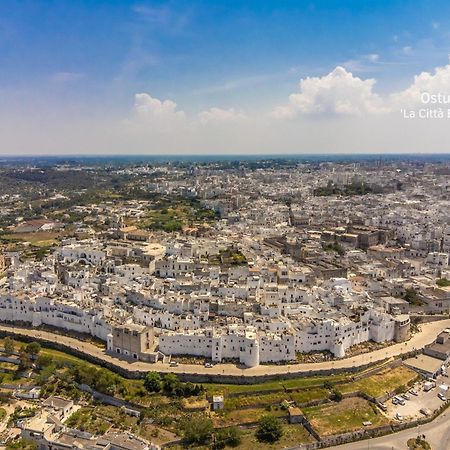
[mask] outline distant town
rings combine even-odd
[[[321,159],[270,158],[147,161],[55,160],[3,161],[0,167],[0,276],[0,401],[0,442],[9,450],[103,448],[107,450],[154,450],[162,448],[286,448],[312,450],[376,437],[386,448],[412,440],[426,450],[431,437],[443,426],[442,415],[450,398],[447,370],[450,358],[450,162],[444,158],[363,158]]]

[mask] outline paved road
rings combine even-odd
[[[361,450],[365,449],[374,450],[407,450],[406,443],[408,439],[417,437],[418,434],[424,434],[426,441],[430,443],[432,450],[450,450],[450,412],[447,410],[432,422],[428,424],[406,430],[381,437],[342,445],[328,448],[331,450]]]
[[[333,361],[284,365],[261,365],[257,367],[244,369],[231,364],[218,364],[210,368],[206,368],[201,365],[187,364],[181,364],[177,367],[171,367],[167,364],[160,363],[130,362],[107,355],[104,350],[90,343],[73,338],[35,329],[28,329],[2,324],[0,326],[0,330],[12,332],[16,334],[39,339],[43,341],[56,342],[77,350],[87,355],[91,355],[122,368],[143,372],[152,371],[169,372],[181,374],[229,375],[234,376],[253,377],[257,376],[292,374],[307,375],[309,371],[324,370],[347,369],[381,361],[387,358],[394,357],[421,348],[434,341],[437,335],[446,328],[450,328],[450,319],[421,325],[421,331],[417,333],[407,342],[392,345],[386,348],[344,359]]]

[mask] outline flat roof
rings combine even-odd
[[[442,365],[442,360],[428,355],[420,354],[415,357],[405,360],[404,364],[412,369],[431,374],[433,374],[439,371]]]

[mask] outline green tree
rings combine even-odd
[[[259,441],[271,443],[278,441],[282,437],[283,433],[283,428],[281,423],[275,416],[269,415],[263,415],[258,422],[258,427],[256,432],[256,436]]]
[[[207,444],[210,440],[212,435],[213,427],[212,420],[202,415],[197,415],[191,417],[183,422],[182,426],[183,436],[184,442],[188,445],[203,445]]]
[[[337,402],[339,402],[343,399],[343,395],[342,394],[338,389],[334,388],[332,392],[331,399]]]
[[[160,392],[163,384],[161,375],[159,373],[155,372],[148,372],[144,380],[144,385],[148,392]]]
[[[213,449],[216,450],[220,450],[226,447],[236,447],[240,445],[241,441],[241,431],[237,427],[233,426],[232,427],[221,429],[216,432],[214,436],[214,440]]]
[[[39,369],[43,369],[49,366],[51,366],[55,367],[55,365],[52,356],[47,354],[40,354],[36,360],[36,364]]]
[[[164,376],[163,381],[163,388],[164,392],[168,395],[177,395],[179,390],[180,382],[178,378],[175,374],[169,373]]]
[[[23,370],[28,369],[32,367],[32,361],[30,355],[26,350],[26,346],[22,346],[19,351],[19,370]]]
[[[12,338],[8,337],[7,336],[4,340],[4,350],[7,355],[11,355],[14,351],[14,341]]]
[[[25,348],[25,351],[30,355],[36,357],[39,353],[41,351],[41,347],[39,343],[37,342],[32,342],[28,344],[27,344]]]

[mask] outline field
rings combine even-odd
[[[309,443],[313,441],[306,429],[301,425],[285,425],[283,429],[283,436],[279,441],[273,444],[268,444],[257,441],[257,440],[254,434],[254,430],[245,430],[243,433],[241,443],[238,448],[240,450],[252,450],[256,449],[261,450],[276,450],[284,448],[290,448],[303,443]]]
[[[400,366],[392,369],[386,369],[378,373],[351,383],[340,386],[339,389],[343,392],[350,392],[361,391],[371,396],[376,398],[381,396],[404,385],[406,385],[411,381],[417,378],[417,374],[412,370],[404,366]]]
[[[244,385],[232,384],[208,383],[205,387],[208,393],[221,392],[225,394],[238,393],[257,393],[267,391],[283,391],[287,389],[298,389],[322,386],[327,381],[334,383],[341,381],[350,380],[351,376],[347,374],[339,374],[337,375],[303,377],[284,380],[277,380],[260,383]]]
[[[347,432],[363,428],[363,421],[370,421],[373,426],[380,426],[388,423],[388,419],[378,411],[376,407],[367,401],[361,398],[347,398],[338,403],[334,403],[313,407],[303,408],[303,412],[320,435],[329,435]]]
[[[249,408],[247,409],[237,409],[228,411],[224,411],[215,415],[213,419],[214,425],[218,427],[222,427],[243,424],[251,424],[255,423],[259,420],[261,416],[265,415],[269,412],[263,408]],[[280,408],[276,407],[270,410],[270,414],[280,417],[286,416],[288,413]]]
[[[28,242],[34,246],[41,247],[45,247],[50,246],[55,244],[57,240],[61,235],[59,232],[49,231],[42,232],[30,233],[14,233],[2,235],[1,239],[7,242],[14,242],[18,241],[23,242]]]

